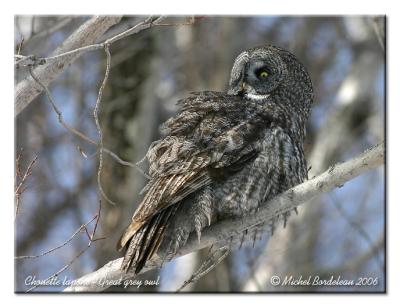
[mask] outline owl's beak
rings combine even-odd
[[[228,94],[239,95],[244,95],[247,91],[248,93],[249,88],[248,84],[245,82],[240,82],[236,87],[228,91]]]
[[[248,86],[246,82],[241,82],[239,87],[238,94],[242,95],[248,91]]]

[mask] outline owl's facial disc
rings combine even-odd
[[[270,94],[276,87],[279,83],[279,79],[278,81],[277,78],[280,74],[275,68],[274,63],[270,59],[266,58],[253,58],[246,64],[244,68],[244,72],[243,81],[246,85],[244,95],[252,99],[259,99],[259,100],[267,98]]]
[[[240,86],[240,91],[238,92],[248,99],[257,101],[259,100],[263,100],[267,99],[270,95],[271,94],[260,94],[256,92],[252,86],[245,82],[242,82]]]
[[[264,100],[270,96],[275,89],[279,87],[284,76],[285,66],[279,54],[267,48],[249,50],[239,55],[234,64],[231,75],[229,94],[237,95],[241,95],[252,100]]]
[[[261,101],[261,100],[263,101],[267,99],[270,95],[271,94],[259,94],[247,93],[246,92],[245,97],[251,100],[257,101]]]

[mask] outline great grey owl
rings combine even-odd
[[[178,102],[180,109],[179,114],[163,123],[164,138],[153,143],[146,154],[149,165],[150,179],[144,190],[145,196],[134,213],[131,222],[122,235],[117,245],[118,250],[127,247],[121,270],[139,272],[145,264],[162,246],[173,255],[185,244],[191,232],[196,232],[199,239],[203,228],[228,217],[241,217],[256,210],[259,204],[304,181],[307,176],[307,168],[303,147],[305,136],[305,128],[313,100],[313,88],[308,72],[293,54],[274,46],[266,46],[243,51],[233,63],[228,92],[198,92]]]

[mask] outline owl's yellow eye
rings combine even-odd
[[[262,79],[264,79],[268,77],[269,75],[269,73],[265,70],[260,70],[258,73],[258,77]]]

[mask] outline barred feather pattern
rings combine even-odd
[[[244,51],[237,59],[231,74],[229,93],[208,91],[192,93],[189,97],[178,102],[180,109],[176,116],[166,121],[162,127],[164,138],[153,143],[146,154],[151,178],[143,190],[143,198],[132,217],[132,221],[126,229],[117,245],[118,250],[126,247],[122,270],[140,272],[146,262],[155,254],[164,259],[170,259],[184,245],[193,231],[200,240],[203,228],[228,217],[240,217],[257,210],[259,204],[300,183],[307,177],[307,169],[303,146],[305,135],[305,126],[313,98],[311,81],[305,69],[290,53],[275,47]],[[269,66],[269,71],[272,76],[269,83],[261,84],[246,76],[253,74],[252,65],[259,66],[260,58]],[[288,213],[269,222],[271,233],[276,220],[283,218],[285,225]],[[251,230],[254,239],[259,230],[267,227],[260,225]]]

